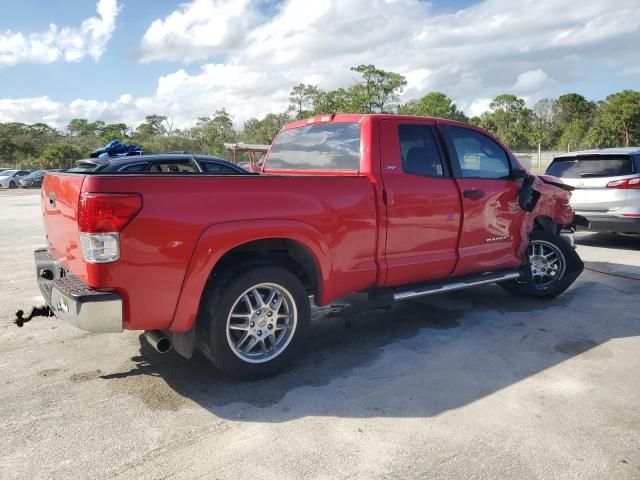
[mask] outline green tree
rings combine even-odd
[[[316,114],[319,96],[323,93],[317,86],[301,83],[293,87],[289,97],[289,104],[288,111],[294,114],[295,119],[301,119]]]
[[[509,94],[503,94],[496,97],[490,104],[490,111],[483,113],[480,118],[480,126],[489,130],[496,135],[507,145],[513,149],[526,147],[529,145],[531,136],[531,125],[532,111],[526,107],[524,100],[513,95]]]
[[[155,115],[149,115],[145,117],[145,122],[149,127],[148,131],[150,131],[152,136],[157,136],[164,135],[168,136],[171,135],[173,128],[173,119],[167,116]]]
[[[558,145],[563,149],[572,150],[576,150],[589,147],[589,142],[587,138],[587,133],[590,127],[589,120],[576,118],[564,127],[564,128],[558,141]]]
[[[556,142],[557,131],[554,127],[554,100],[547,98],[538,101],[532,108],[531,127],[529,135],[529,142],[532,147],[547,148],[551,148]]]
[[[90,123],[87,119],[77,118],[70,121],[67,126],[67,130],[71,136],[82,137],[86,137],[97,136],[104,127],[105,123],[101,121],[91,122]]]
[[[244,142],[252,144],[271,144],[273,140],[284,124],[288,123],[291,119],[287,113],[280,114],[268,114],[261,120],[255,119],[251,119],[245,122],[243,131],[241,137]]]
[[[360,74],[363,78],[348,90],[354,103],[358,105],[363,113],[384,113],[389,112],[393,104],[398,101],[407,83],[406,78],[400,74],[379,69],[372,65],[361,65],[351,68],[351,70]]]
[[[589,142],[595,146],[629,146],[633,144],[640,144],[640,92],[631,90],[625,90],[608,96],[598,107],[593,126],[588,135]]]
[[[73,161],[82,158],[82,153],[75,147],[67,143],[57,143],[47,146],[41,155],[43,160],[39,168],[67,168],[73,166]]]
[[[560,96],[553,104],[552,110],[554,135],[557,140],[557,147],[561,149],[572,149],[581,148],[585,145],[587,132],[591,126],[596,108],[595,104],[579,94],[575,93],[569,93]]]
[[[416,101],[411,101],[399,108],[398,113],[411,115],[426,116],[430,116],[466,122],[467,118],[457,107],[453,100],[441,92],[431,92]]]
[[[101,137],[104,142],[109,142],[113,140],[122,140],[126,139],[129,129],[125,123],[116,123],[112,124],[108,124],[103,127],[100,132]]]
[[[196,124],[190,131],[190,136],[200,148],[200,151],[215,155],[223,155],[227,152],[224,143],[233,143],[237,141],[237,134],[234,129],[231,115],[224,109],[216,111],[211,117],[199,117]]]
[[[352,89],[339,88],[339,89],[326,92],[320,90],[315,101],[316,114],[358,113],[362,113],[363,111],[362,107],[353,94]]]
[[[553,104],[553,117],[557,125],[563,128],[575,120],[579,119],[585,121],[589,120],[592,116],[595,110],[595,104],[587,99],[583,96],[576,93],[568,93],[560,96]]]

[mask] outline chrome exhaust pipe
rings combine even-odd
[[[166,353],[170,351],[172,347],[172,342],[171,338],[161,331],[157,330],[153,330],[151,331],[145,331],[144,335],[147,341],[157,352],[162,353]]]

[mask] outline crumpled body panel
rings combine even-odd
[[[555,223],[564,226],[570,225],[574,222],[575,213],[569,204],[571,193],[571,187],[557,186],[562,184],[562,180],[546,175],[535,176],[533,186],[534,190],[540,193],[540,197],[532,212],[526,212],[524,220],[521,226],[521,234],[520,236],[521,242],[517,252],[523,256],[529,243],[529,234],[533,230],[536,218],[541,217],[548,217]]]

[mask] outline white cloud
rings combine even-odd
[[[77,62],[88,56],[97,61],[102,55],[115,28],[115,23],[119,10],[117,0],[99,0],[97,4],[97,15],[84,20],[79,28],[61,27],[51,23],[47,31],[38,33],[25,34],[8,30],[0,33],[0,66],[12,66],[22,62],[39,63],[50,63],[63,59],[70,62]]]
[[[490,107],[490,103],[492,102],[492,98],[478,98],[473,101],[469,106],[469,107],[465,109],[465,113],[470,116],[479,116],[486,111],[488,111]]]
[[[535,92],[546,86],[552,81],[542,69],[537,69],[535,70],[530,70],[519,74],[516,81],[511,90],[515,93],[522,93],[520,92],[528,93]]]
[[[161,60],[208,61],[195,72],[180,69],[159,78],[156,91],[144,97],[104,102],[80,99],[58,109],[59,126],[73,116],[120,120],[135,124],[151,113],[173,115],[177,126],[184,126],[223,107],[233,114],[238,125],[250,117],[285,110],[291,86],[302,81],[328,89],[350,84],[357,76],[348,68],[365,62],[404,74],[409,82],[405,98],[417,97],[431,90],[440,90],[451,96],[470,114],[478,114],[487,109],[491,98],[501,93],[513,92],[531,101],[548,94],[548,90],[581,81],[600,64],[613,72],[637,63],[637,46],[640,39],[640,6],[636,0],[583,0],[577,9],[574,0],[486,0],[453,14],[434,13],[428,3],[420,0],[316,0],[284,0],[268,18],[260,9],[265,0],[195,0],[181,6],[165,18],[153,21],[144,35],[139,48],[140,59],[145,62]],[[1,113],[17,120],[30,121],[48,113],[44,106],[27,99],[21,110]]]
[[[154,21],[143,36],[139,50],[140,61],[166,60],[189,61],[204,59],[215,53],[222,53],[235,48],[242,43],[249,29],[258,15],[248,0],[196,0],[183,5],[163,20],[159,19]]]

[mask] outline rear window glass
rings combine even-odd
[[[229,166],[219,163],[207,161],[200,161],[201,166],[206,173],[220,174],[224,174],[237,173],[235,169],[229,167]]]
[[[153,163],[148,170],[152,173],[195,173],[196,171],[195,167],[189,162],[166,161],[168,162],[161,162]]]
[[[590,178],[607,177],[628,175],[634,173],[633,164],[633,158],[627,155],[617,156],[593,155],[595,156],[580,156],[556,158],[548,168],[546,173],[550,175],[562,178]]]
[[[119,169],[119,171],[124,172],[142,172],[146,171],[148,167],[148,163],[142,163],[138,164],[135,164],[125,167]]]
[[[276,139],[271,149],[266,165],[268,169],[315,170],[324,170],[357,171],[360,167],[360,125],[356,123],[335,123],[331,124],[320,124],[296,128],[284,131]]]

